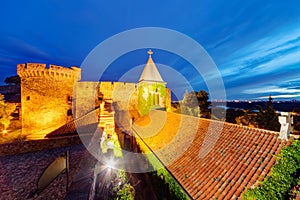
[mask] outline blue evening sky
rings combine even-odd
[[[0,81],[2,85],[6,76],[16,75],[16,65],[20,63],[33,62],[48,63],[66,66],[80,66],[87,55],[100,43],[106,39],[120,32],[135,28],[148,27],[160,27],[175,30],[184,34],[197,41],[207,52],[216,64],[224,83],[227,99],[263,99],[271,94],[275,98],[288,100],[293,99],[300,100],[300,0],[253,0],[249,1],[233,0],[157,1],[131,0],[124,1],[82,0],[73,1],[65,0],[18,0],[6,1],[2,0],[0,8]],[[172,70],[165,68],[162,73],[163,78],[166,73],[173,78],[165,78],[170,88],[174,90],[179,88],[183,91],[187,89],[185,84],[181,84],[181,80],[187,80],[194,90],[207,89],[205,77],[200,76],[187,61],[179,56],[163,50],[154,49],[153,60],[163,66],[168,66],[176,72],[171,76]],[[147,49],[140,49],[121,56],[115,60],[103,75],[101,80],[112,80],[137,81],[142,68],[137,68],[147,61]],[[136,74],[127,72],[136,67]],[[177,45],[181,45],[179,40]]]

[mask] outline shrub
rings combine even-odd
[[[247,189],[242,199],[248,200],[252,199],[267,200],[287,199],[291,194],[291,189],[299,182],[300,164],[300,141],[294,140],[292,144],[282,149],[280,153],[277,157],[277,163],[272,167],[271,172],[268,177],[267,177],[256,187],[252,189]]]
[[[122,188],[117,192],[117,195],[116,200],[134,200],[135,195],[135,191],[134,187],[129,184],[124,184]]]

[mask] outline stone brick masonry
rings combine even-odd
[[[81,69],[76,67],[66,68],[61,66],[51,65],[47,68],[46,64],[32,63],[28,63],[26,64],[19,64],[17,72],[21,79],[21,98],[22,110],[21,114],[22,122],[22,134],[29,139],[41,139],[49,132],[49,128],[53,130],[72,120],[70,113],[74,83],[80,79],[81,73]]]
[[[84,158],[88,152],[87,152],[82,144],[76,144],[70,142],[69,146],[65,146],[63,143],[67,141],[59,142],[60,138],[55,140],[33,141],[29,141],[30,145],[25,142],[24,146],[27,146],[27,153],[24,153],[7,156],[1,155],[0,160],[0,200],[16,199],[17,200],[26,199],[30,192],[37,188],[36,186],[38,179],[43,171],[53,160],[62,155],[69,149],[69,162],[69,183],[70,185],[78,170],[80,162],[84,162]],[[66,174],[62,173],[35,199],[65,199],[66,193]],[[31,152],[30,151],[36,150],[43,146],[45,141],[48,141],[54,148],[48,145],[48,149]],[[20,148],[20,144],[16,143],[15,148]],[[59,147],[54,144],[56,141],[61,146]],[[35,146],[30,143],[36,142]]]

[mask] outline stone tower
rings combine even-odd
[[[144,68],[137,85],[138,91],[138,109],[140,114],[143,115],[147,114],[150,110],[155,109],[160,109],[165,110],[166,108],[166,98],[167,94],[166,87],[166,82],[164,82],[152,58],[153,53],[150,49],[148,52],[149,56],[148,60]]]
[[[81,79],[81,69],[76,67],[65,68],[61,66],[51,65],[47,68],[46,64],[30,63],[25,64],[19,64],[17,67],[17,72],[21,79],[21,105],[22,131],[22,135],[27,136],[28,139],[42,139],[48,133],[58,128],[73,119],[72,116],[72,103],[73,87],[75,83]]]

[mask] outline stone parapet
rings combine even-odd
[[[15,155],[25,153],[41,151],[47,149],[51,149],[61,147],[68,146],[76,144],[81,144],[81,141],[78,135],[77,136],[73,136],[60,138],[55,138],[39,140],[35,140],[27,141],[17,142],[2,144],[0,146],[0,156],[4,156]]]
[[[47,67],[47,65],[46,64],[36,63],[27,63],[23,64],[18,64],[17,67],[17,72],[20,77],[48,77],[46,76],[53,78],[60,78],[67,79],[65,78],[73,79],[77,81],[81,79],[81,69],[77,67],[73,66],[69,68],[64,67],[51,64]]]

